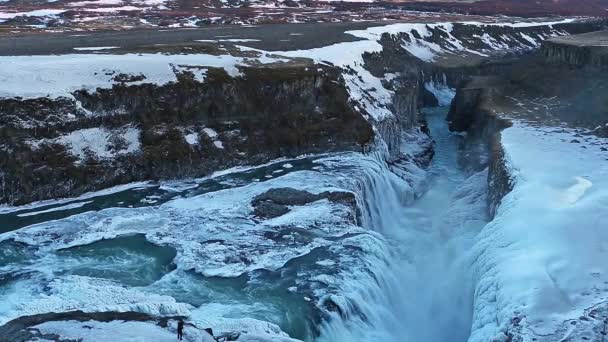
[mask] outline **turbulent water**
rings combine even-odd
[[[426,175],[424,194],[415,200],[413,186],[389,171],[380,154],[347,153],[282,161],[207,179],[157,185],[143,184],[73,200],[42,203],[32,206],[0,209],[2,226],[0,264],[0,319],[4,322],[22,315],[79,309],[92,311],[131,310],[164,315],[184,314],[198,324],[235,330],[244,329],[280,334],[307,341],[463,341],[468,337],[471,322],[472,292],[466,254],[477,231],[485,224],[485,172],[472,173],[459,164],[459,148],[462,137],[448,132],[445,107],[425,111],[435,145],[435,156]],[[250,199],[269,188],[291,186],[314,192],[341,189],[355,192],[362,214],[353,223],[352,208],[321,200],[298,208],[278,218],[261,222],[250,215]]]
[[[424,195],[408,205],[395,200],[397,189],[370,184],[368,200],[374,204],[368,205],[369,227],[386,237],[390,245],[388,263],[377,269],[352,295],[354,316],[346,320],[336,318],[323,328],[322,341],[355,341],[359,340],[396,341],[465,341],[469,334],[472,312],[472,287],[467,261],[467,253],[473,242],[472,237],[486,224],[485,209],[485,172],[469,173],[459,162],[459,149],[462,137],[448,132],[444,108],[426,110],[426,115],[435,145],[435,155],[429,170],[428,188]]]

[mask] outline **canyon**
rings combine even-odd
[[[11,341],[117,338],[122,334],[154,334],[159,340],[170,339],[179,319],[187,319],[186,340],[201,340],[207,327],[230,340],[327,341],[521,341],[604,340],[607,319],[605,245],[607,123],[605,19],[523,20],[327,24],[327,36],[321,38],[311,26],[278,25],[270,38],[266,27],[243,28],[231,37],[190,32],[188,39],[156,43],[136,32],[83,40],[64,40],[60,34],[52,54],[24,40],[0,40],[12,49],[0,56],[0,170],[1,276],[0,335]],[[275,36],[304,37],[287,42],[275,44]]]

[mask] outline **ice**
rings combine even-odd
[[[426,89],[434,95],[438,102],[439,106],[449,106],[455,96],[455,89],[450,87],[447,84],[434,81],[432,82],[426,82],[424,85]]]
[[[472,260],[479,282],[476,289],[475,311],[470,342],[487,341],[487,337],[503,332],[515,317],[521,319],[519,325],[524,327],[524,334],[530,338],[555,333],[566,320],[579,318],[585,309],[608,300],[608,267],[605,261],[608,257],[608,233],[605,222],[605,214],[608,210],[608,163],[600,146],[606,141],[589,136],[580,144],[571,143],[577,132],[532,126],[517,121],[514,126],[502,131],[502,143],[515,184],[513,191],[504,198],[495,218],[481,231]],[[555,335],[556,340],[563,338]]]
[[[86,201],[82,202],[72,203],[62,206],[48,209],[39,211],[25,213],[23,214],[19,214],[16,216],[23,217],[32,216],[41,214],[46,213],[64,210],[68,210],[72,209],[79,208],[85,205],[94,202],[92,201]]]
[[[586,179],[578,176],[574,178],[576,183],[565,190],[562,196],[563,202],[568,205],[573,205],[580,199],[584,196],[587,191],[593,186],[593,183]]]
[[[173,320],[169,321],[168,327],[164,328],[160,326],[155,322],[135,321],[111,321],[107,322],[91,321],[51,321],[40,324],[34,327],[44,334],[55,334],[59,336],[63,339],[77,340],[83,342],[114,341],[145,342],[153,341],[163,342],[176,341],[177,322]],[[184,324],[184,331],[183,340],[187,342],[212,342],[216,340],[204,331],[190,323]]]
[[[58,205],[76,201],[78,201],[116,193],[131,189],[144,188],[152,186],[148,180],[143,182],[136,182],[124,184],[93,192],[89,192],[77,197],[72,198],[56,199],[33,202],[26,205],[18,206],[0,205],[0,214],[4,214],[35,209],[37,208],[54,205]]]
[[[426,112],[432,135],[436,142],[436,155],[427,174],[429,184],[426,192],[419,198],[400,198],[404,192],[414,193],[413,189],[407,190],[398,182],[383,184],[376,179],[366,185],[364,212],[366,226],[381,234],[389,245],[381,243],[382,239],[373,239],[370,234],[353,236],[343,240],[342,244],[352,244],[364,250],[369,267],[374,272],[366,275],[351,271],[357,281],[349,281],[339,294],[332,296],[332,300],[349,313],[346,321],[339,317],[333,317],[322,325],[320,341],[456,341],[467,340],[470,325],[473,290],[472,273],[466,256],[474,244],[474,238],[488,220],[485,214],[487,171],[468,174],[458,167],[457,150],[461,137],[448,132],[444,118],[445,112],[441,110]]]

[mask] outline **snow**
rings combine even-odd
[[[189,133],[191,134],[186,134],[184,137],[187,143],[191,145],[198,145],[199,141],[199,137],[197,133]]]
[[[210,128],[204,128],[203,130],[208,137],[212,139],[216,139],[218,137],[218,133],[214,130]]]
[[[119,154],[126,154],[139,152],[140,144],[139,138],[140,134],[140,129],[128,126],[125,129],[111,130],[101,127],[97,127],[73,131],[54,140],[54,142],[68,146],[71,153],[82,161],[86,159],[87,153],[89,151],[98,158],[112,158]],[[126,141],[126,147],[117,151],[110,149],[110,144],[112,136],[118,136]]]
[[[123,0],[93,0],[89,1],[81,1],[68,3],[67,6],[78,7],[88,6],[93,5],[91,6],[108,5],[118,5],[122,4]]]
[[[122,6],[120,7],[112,7],[94,8],[90,8],[82,9],[82,11],[91,12],[106,13],[110,13],[124,11],[141,11],[144,9],[142,8],[131,6]]]
[[[177,322],[174,320],[170,320],[167,328],[162,328],[154,322],[126,321],[112,321],[108,322],[90,321],[52,321],[39,324],[34,327],[44,334],[57,334],[63,339],[77,340],[84,342],[113,341],[146,342],[152,341],[159,342],[172,342],[176,340]],[[274,325],[254,320],[217,319],[206,322],[213,324],[215,333],[226,331],[226,328],[234,328],[226,332],[242,332],[239,341],[262,342],[295,342],[296,340],[289,338]],[[186,322],[184,329],[184,342],[211,342],[215,341],[210,335],[197,326],[192,326],[192,323]],[[212,325],[202,325],[207,327]],[[196,324],[201,322],[193,322]]]
[[[204,128],[203,130],[208,137],[213,140],[213,144],[216,148],[220,149],[224,149],[223,142],[218,139],[219,135],[216,131],[210,128]]]
[[[415,57],[425,62],[434,62],[437,57],[448,54],[471,54],[487,57],[486,51],[497,53],[504,53],[505,49],[521,50],[531,48],[528,44],[513,39],[511,45],[499,42],[494,38],[486,34],[474,38],[482,40],[489,48],[481,52],[467,47],[473,43],[461,41],[453,35],[454,25],[464,25],[481,26],[486,25],[510,27],[526,27],[545,26],[550,28],[553,24],[571,22],[569,20],[554,22],[500,23],[493,23],[485,24],[476,22],[448,23],[402,23],[372,27],[362,30],[354,30],[344,32],[364,40],[352,42],[343,42],[323,47],[306,50],[284,51],[273,51],[272,54],[290,57],[309,58],[320,64],[330,64],[341,68],[345,71],[343,76],[351,98],[363,109],[365,114],[377,121],[392,117],[390,109],[394,92],[384,87],[380,78],[374,76],[364,67],[363,54],[379,52],[384,48],[379,42],[383,35],[388,34],[399,38],[403,48]],[[432,84],[427,84],[427,89],[437,96],[441,105],[448,105],[453,95],[453,90],[444,85]],[[520,36],[519,38],[536,46],[537,41],[528,36]],[[437,32],[444,38],[441,42],[431,41]],[[261,52],[266,56],[269,52],[246,47],[239,47],[243,50],[249,50]],[[385,79],[390,81],[395,78],[395,74],[386,74]],[[512,40],[507,35],[503,39]]]
[[[135,288],[127,288],[108,280],[71,275],[59,277],[51,280],[37,277],[19,282],[3,293],[3,301],[0,307],[0,324],[4,324],[8,321],[22,315],[29,315],[52,312],[61,312],[77,310],[88,312],[109,311],[124,312],[135,311],[157,316],[177,315],[184,316],[190,315],[191,305],[176,302],[172,297],[145,292]],[[59,262],[50,255],[45,262]],[[43,261],[41,266],[45,266]]]
[[[551,27],[554,25],[571,23],[579,20],[575,18],[568,18],[556,21],[548,21],[544,20],[538,21],[531,21],[509,22],[495,22],[491,23],[485,22],[474,22],[476,21],[464,22],[468,25],[479,26],[501,26],[517,28],[525,28],[543,26],[547,26]]]
[[[608,244],[608,231],[605,222],[605,214],[608,210],[608,162],[600,146],[607,141],[589,136],[580,144],[571,143],[578,133],[563,128],[533,127],[517,121],[514,126],[502,131],[502,143],[515,184],[513,191],[504,198],[493,221],[486,226],[481,233],[472,257],[479,281],[476,291],[475,310],[471,342],[486,341],[486,336],[491,336],[504,331],[514,317],[522,318],[523,333],[532,337],[555,333],[568,319],[578,319],[586,308],[608,300]],[[561,336],[555,336],[555,340],[561,340]]]
[[[81,89],[111,88],[114,83],[113,78],[120,73],[137,75],[144,74],[146,79],[132,84],[151,83],[161,85],[178,80],[171,65],[197,67],[222,67],[233,77],[240,75],[237,65],[246,63],[242,58],[225,55],[214,56],[197,54],[187,55],[141,54],[109,55],[73,54],[71,55],[39,56],[8,56],[0,57],[0,97],[11,97],[20,96],[25,98],[69,96],[74,91]]]
[[[87,321],[83,322],[75,321],[52,321],[34,326],[44,334],[56,334],[65,339],[77,340],[84,342],[111,341],[119,341],[142,342],[153,341],[164,342],[175,341],[175,333],[160,327],[154,323],[148,322],[113,321],[107,322]],[[186,334],[186,341],[189,341],[188,334]]]
[[[202,42],[258,42],[262,40],[258,39],[238,39],[234,38],[236,39],[226,39],[208,40],[197,40],[195,41]]]
[[[41,9],[39,10],[35,10],[27,12],[0,12],[0,20],[8,19],[12,19],[21,16],[32,17],[36,17],[55,16],[66,12],[66,10],[50,9]]]
[[[524,33],[520,33],[521,36],[531,44],[536,47],[540,46],[540,43],[528,35]]]
[[[392,113],[387,107],[391,102],[393,92],[386,89],[382,84],[380,79],[372,75],[368,70],[364,68],[363,53],[368,52],[380,52],[383,48],[376,40],[363,40],[361,41],[339,43],[325,47],[306,50],[284,51],[275,53],[282,56],[295,57],[310,58],[314,60],[318,63],[334,65],[354,72],[347,72],[343,73],[347,88],[352,99],[356,101],[373,119],[380,120],[384,118],[392,117]]]
[[[81,51],[90,51],[107,50],[119,48],[118,46],[106,46],[104,47],[77,47],[73,48],[74,50]]]

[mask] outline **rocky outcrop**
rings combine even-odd
[[[462,84],[458,89],[447,118],[452,131],[463,132],[467,133],[465,141],[467,145],[479,147],[466,163],[476,168],[488,167],[488,214],[493,218],[502,198],[513,189],[512,181],[506,166],[506,162],[500,141],[500,130],[510,126],[510,121],[499,114],[503,107],[496,97],[503,89],[500,80],[492,77],[474,77]]]
[[[291,188],[273,188],[255,197],[251,203],[254,210],[254,215],[265,219],[277,217],[285,214],[290,211],[289,206],[302,206],[322,199],[326,199],[335,203],[340,203],[351,207],[353,211],[357,211],[356,199],[354,193],[335,191],[328,191],[318,194],[314,194],[307,191],[299,190]]]
[[[250,67],[242,69],[243,77],[229,77],[223,69],[209,69],[204,83],[199,82],[188,72],[179,74],[178,81],[159,86],[152,84],[131,84],[128,78],[109,89],[75,92],[72,99],[67,98],[12,99],[0,99],[0,170],[0,203],[19,204],[42,199],[72,196],[110,186],[140,180],[203,176],[216,170],[243,164],[256,164],[281,156],[294,156],[302,154],[349,150],[359,151],[373,139],[372,125],[349,105],[349,96],[336,69],[328,67],[311,68],[304,66]]]

